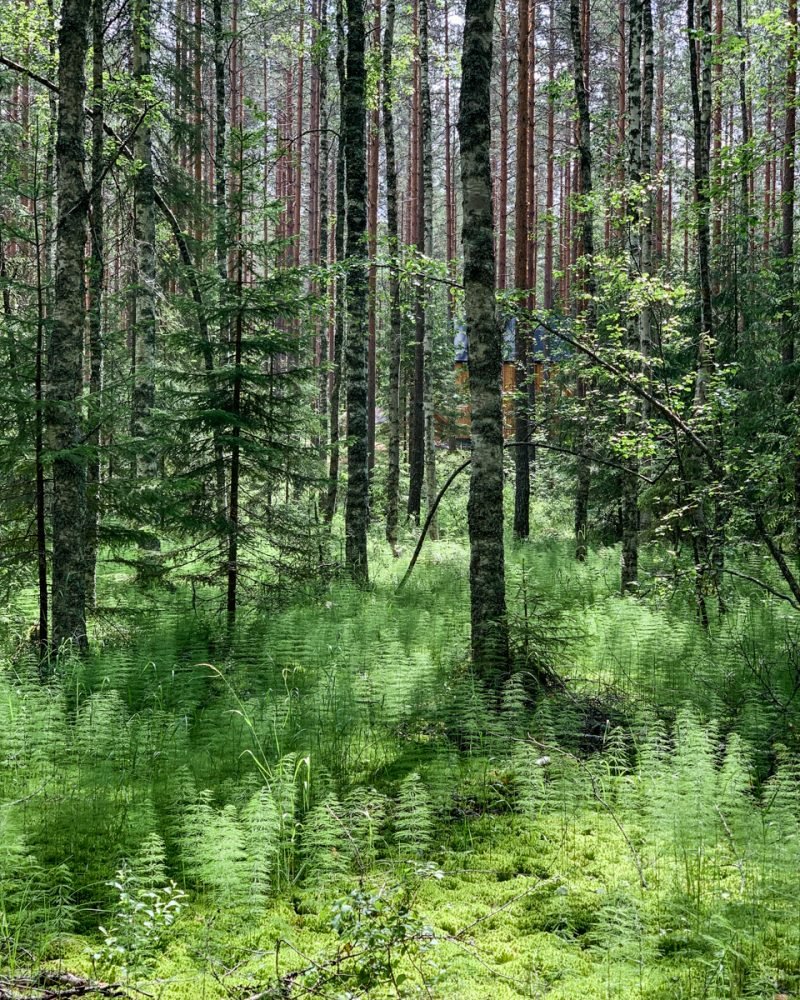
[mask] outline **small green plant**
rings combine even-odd
[[[92,955],[92,960],[103,973],[120,971],[124,973],[145,968],[155,955],[184,906],[186,895],[173,881],[159,888],[145,885],[129,866],[123,865],[117,872],[114,880],[106,884],[118,894],[112,912],[112,921],[108,928],[101,925],[98,929],[102,937],[102,944]]]

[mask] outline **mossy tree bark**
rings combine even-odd
[[[83,448],[82,408],[85,314],[85,274],[84,269],[88,208],[88,197],[84,175],[85,161],[84,144],[86,79],[84,66],[87,54],[90,0],[63,0],[58,42],[59,62],[56,161],[58,181],[55,292],[48,365],[48,424],[53,453],[52,532],[52,641],[57,651],[66,641],[83,650],[87,644],[85,613],[86,586],[85,571],[86,460]]]
[[[490,94],[494,0],[467,0],[462,59],[462,79],[458,127],[460,140],[463,217],[465,316],[470,355],[470,389],[472,460],[468,510],[470,549],[471,633],[472,660],[479,673],[491,683],[497,683],[507,673],[509,657],[506,614],[503,534],[503,449],[500,377],[502,359],[501,334],[495,308],[495,264],[490,157]]]
[[[517,51],[516,189],[515,204],[515,290],[525,289],[528,278],[529,236],[528,230],[530,194],[528,190],[529,168],[529,105],[528,101],[529,81],[529,35],[530,29],[528,0],[521,0],[519,7],[519,31]],[[517,322],[515,339],[517,382],[514,410],[515,441],[527,442],[529,431],[530,396],[528,352],[529,328],[520,316]],[[514,448],[515,475],[514,534],[517,539],[529,537],[530,485],[530,449],[526,444]]]
[[[346,162],[347,230],[347,306],[348,326],[345,359],[347,388],[348,472],[345,512],[345,561],[352,578],[359,583],[366,583],[368,579],[367,537],[369,505],[367,382],[368,305],[367,249],[365,239],[367,226],[366,211],[367,190],[366,177],[365,29],[364,20],[364,0],[347,0],[347,57],[343,128]]]

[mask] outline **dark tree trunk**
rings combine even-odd
[[[501,332],[495,309],[495,269],[490,156],[490,94],[494,0],[466,0],[459,121],[463,212],[465,315],[470,354],[470,387],[472,459],[468,512],[470,546],[471,646],[473,663],[481,676],[495,685],[507,674],[508,658],[503,536],[503,448],[500,376],[502,359]]]
[[[346,351],[347,394],[348,472],[345,514],[345,557],[347,568],[357,583],[366,583],[368,579],[367,537],[369,514],[368,429],[367,398],[368,289],[366,246],[364,240],[366,229],[366,160],[365,45],[364,0],[347,0],[347,67],[345,91],[343,132],[346,160],[347,224],[347,301],[348,329]]]
[[[55,293],[48,368],[48,422],[55,458],[53,462],[52,527],[52,641],[56,651],[67,641],[81,651],[87,647],[85,612],[85,571],[86,460],[82,451],[83,433],[81,414],[85,312],[84,264],[88,206],[88,199],[84,176],[85,78],[90,0],[63,0],[58,42],[59,60],[56,159],[58,182]]]

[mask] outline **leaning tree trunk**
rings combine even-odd
[[[80,649],[86,648],[85,586],[86,459],[82,449],[84,436],[81,415],[83,376],[85,313],[84,265],[88,202],[84,176],[85,76],[90,0],[63,0],[59,36],[59,94],[56,147],[58,186],[55,291],[48,366],[48,421],[53,453],[52,528],[52,641],[57,651],[65,641]]]
[[[390,310],[388,393],[388,450],[386,528],[386,537],[394,555],[398,556],[397,543],[400,467],[400,380],[402,357],[402,318],[400,303],[398,254],[399,244],[397,173],[395,150],[393,108],[392,51],[394,42],[395,0],[386,0],[386,23],[383,48],[383,123],[386,164],[387,230],[390,254],[392,259],[389,276]]]
[[[138,165],[134,182],[135,211],[134,232],[136,267],[136,283],[135,374],[132,402],[132,433],[138,444],[137,475],[152,478],[157,474],[157,454],[153,444],[152,413],[155,403],[155,377],[157,330],[156,307],[157,291],[155,201],[151,129],[146,109],[151,68],[150,58],[152,15],[150,0],[136,0],[133,13],[134,77],[138,89],[138,103],[142,119],[138,124],[134,142],[134,150]]]
[[[503,533],[503,447],[500,375],[502,361],[501,334],[495,307],[495,267],[490,156],[490,94],[494,0],[467,0],[462,57],[462,79],[458,127],[460,136],[463,220],[465,320],[470,352],[470,389],[472,460],[468,512],[470,548],[471,648],[473,663],[481,676],[496,685],[507,672],[509,657],[506,614]]]
[[[347,0],[347,58],[343,129],[346,160],[347,226],[347,297],[348,327],[345,357],[347,384],[348,473],[345,512],[345,559],[347,567],[356,582],[366,583],[368,578],[367,536],[369,512],[367,379],[368,303],[367,253],[364,239],[366,231],[366,156],[365,47],[364,0]]]

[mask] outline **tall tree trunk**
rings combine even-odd
[[[151,129],[147,105],[151,71],[151,43],[152,13],[150,0],[135,0],[133,13],[134,77],[138,89],[137,103],[142,119],[138,126],[134,142],[134,152],[139,165],[134,180],[135,213],[134,220],[134,235],[136,262],[136,317],[135,340],[136,347],[135,374],[132,402],[132,432],[138,443],[136,468],[138,477],[155,478],[158,469],[157,454],[153,438],[152,413],[155,403],[155,381],[157,334],[157,319],[156,306],[157,294],[155,200]]]
[[[554,226],[554,167],[555,127],[555,94],[554,90],[555,70],[555,0],[550,0],[548,33],[548,70],[547,117],[546,174],[545,232],[544,248],[543,299],[544,310],[549,311],[553,309],[554,289],[553,280]]]
[[[429,15],[428,0],[419,0],[420,37],[420,140],[422,173],[420,222],[423,236],[423,251],[430,260],[433,256],[433,168],[431,100],[429,78]],[[419,278],[418,291],[421,306],[423,355],[423,403],[425,491],[427,510],[431,511],[437,494],[436,477],[433,343],[433,325],[428,314],[428,284]],[[429,523],[428,534],[432,540],[438,539],[438,524],[434,513]]]
[[[628,277],[631,288],[638,279],[642,269],[642,195],[639,189],[642,179],[642,79],[641,68],[643,17],[643,0],[629,0],[627,105],[628,109],[628,152],[627,175],[633,196],[629,209],[628,238],[629,255]],[[635,457],[631,455],[626,463],[631,470],[622,473],[621,507],[622,521],[621,571],[621,589],[623,593],[638,589],[639,485]],[[637,354],[640,349],[640,328],[639,315],[632,312],[627,317],[628,348]],[[625,419],[626,435],[636,438],[639,428],[638,399],[629,404]]]
[[[421,286],[418,282],[416,294],[413,351],[413,380],[409,420],[409,489],[407,507],[408,516],[418,525],[420,520],[421,503],[424,484],[425,440],[424,384],[425,380],[425,320],[424,299]],[[424,188],[423,165],[424,155],[422,131],[421,71],[420,32],[420,0],[414,0],[413,13],[413,32],[415,44],[414,63],[414,90],[412,102],[413,136],[409,166],[411,177],[410,225],[418,253],[424,253],[425,236],[424,225]]]
[[[490,96],[494,0],[466,0],[459,121],[463,214],[465,317],[470,353],[470,387],[472,460],[468,510],[470,549],[471,649],[473,662],[480,675],[496,686],[508,672],[508,657],[503,536],[503,447],[500,375],[502,360],[502,337],[495,306],[495,270],[490,157]]]
[[[346,351],[347,390],[348,472],[345,513],[346,565],[355,581],[362,584],[368,581],[367,537],[369,514],[369,484],[367,442],[368,415],[367,410],[368,281],[366,247],[364,241],[366,230],[366,160],[365,45],[364,0],[347,0],[347,62],[343,130],[346,156],[347,228],[347,301],[348,329]]]
[[[790,412],[797,393],[797,374],[795,370],[796,345],[797,301],[794,272],[795,266],[794,251],[795,175],[797,99],[797,41],[798,9],[797,0],[789,0],[788,17],[790,36],[787,57],[782,180],[782,229],[779,267],[782,281],[781,340],[781,356],[784,369],[784,402]],[[795,439],[793,478],[795,505],[795,541],[800,552],[800,453]]]
[[[55,293],[48,362],[48,420],[53,452],[52,537],[52,641],[56,651],[67,641],[81,651],[87,647],[85,611],[85,572],[86,460],[82,450],[83,432],[81,413],[85,311],[84,267],[88,201],[84,177],[85,73],[91,0],[63,0],[58,41],[59,60],[56,159],[58,182]]]
[[[508,203],[508,153],[509,119],[508,52],[508,31],[507,0],[499,0],[499,150],[497,203],[498,207],[497,218],[497,287],[503,291],[507,286],[507,225]]]
[[[104,247],[104,205],[102,175],[104,167],[104,86],[103,82],[104,56],[105,0],[92,0],[92,125],[90,214],[91,230],[91,256],[89,264],[88,336],[90,363],[89,395],[87,409],[88,433],[87,442],[91,449],[87,464],[86,560],[86,601],[88,607],[94,608],[96,591],[96,569],[99,525],[100,459],[104,354],[102,323],[102,302],[105,272]]]
[[[517,52],[516,184],[515,215],[515,290],[524,290],[528,280],[529,236],[528,231],[529,209],[529,162],[529,37],[530,29],[528,0],[519,0],[519,30]],[[515,474],[514,534],[519,540],[529,536],[530,483],[530,456],[527,442],[529,435],[529,398],[528,381],[530,376],[528,356],[529,329],[527,323],[519,315],[516,326],[516,388],[514,410],[514,435],[517,446],[514,450]]]
[[[388,447],[386,537],[395,558],[399,555],[397,547],[400,465],[400,380],[402,357],[402,318],[400,304],[399,271],[397,257],[399,253],[398,188],[394,133],[392,52],[394,43],[395,0],[387,0],[382,69],[383,80],[382,101],[384,140],[386,165],[387,217],[388,242],[391,261],[389,278],[390,312],[388,391]]]
[[[584,320],[587,331],[592,332],[595,326],[594,231],[594,215],[592,205],[593,184],[591,142],[591,125],[585,77],[584,47],[589,43],[585,36],[580,0],[570,0],[570,22],[572,43],[574,88],[578,115],[577,129],[581,193],[583,197],[583,207],[580,213],[580,237],[584,258],[584,286],[586,297]],[[588,419],[586,397],[587,393],[586,378],[579,376],[577,390],[580,412],[577,438],[578,468],[575,510],[575,534],[576,558],[581,562],[587,555],[588,507],[590,484],[590,468],[588,458],[583,455],[587,441],[587,427]]]
[[[376,384],[377,380],[376,359],[376,347],[378,316],[377,278],[378,272],[375,260],[377,252],[379,170],[380,149],[379,136],[379,95],[375,95],[375,100],[369,116],[368,169],[368,239],[370,263],[369,274],[368,363],[367,411],[368,419],[368,457],[370,477],[375,466],[376,426]],[[375,0],[370,48],[376,57],[381,49],[380,0]]]
[[[345,320],[345,280],[343,274],[338,273],[335,280],[335,306],[334,315],[332,380],[330,398],[330,454],[327,490],[324,507],[324,520],[328,523],[332,522],[337,502],[340,448],[340,398],[343,372],[342,365],[346,333]],[[334,238],[335,258],[337,263],[342,262],[344,257],[346,214],[346,163],[344,130],[342,125],[337,148],[335,231]],[[340,123],[345,122],[346,66],[343,0],[336,0],[337,72],[340,100]]]

